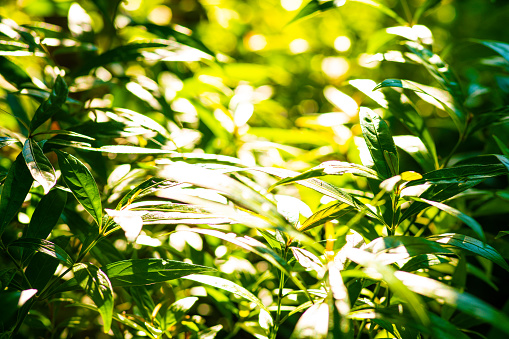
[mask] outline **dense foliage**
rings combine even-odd
[[[501,338],[509,335],[508,247],[509,188],[509,32],[504,26],[509,10],[505,1],[472,0],[452,1],[428,0],[206,0],[110,1],[4,0],[0,9],[0,263],[0,338],[356,338]]]

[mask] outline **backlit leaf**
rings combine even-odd
[[[44,239],[32,238],[21,238],[10,243],[8,247],[21,247],[33,251],[43,253],[59,260],[65,264],[69,266],[73,266],[73,261],[67,252],[57,245],[50,241]]]
[[[42,103],[36,111],[31,121],[30,126],[30,130],[31,132],[35,131],[38,127],[60,110],[62,105],[66,102],[68,93],[69,92],[66,84],[64,80],[61,76],[57,76],[54,86],[50,95],[48,99]]]
[[[312,228],[323,224],[328,221],[336,219],[336,218],[345,214],[351,210],[351,206],[341,202],[339,202],[324,208],[316,212],[305,221],[299,229],[299,231],[305,232]]]
[[[27,166],[34,180],[38,182],[43,188],[46,195],[55,184],[57,179],[54,169],[49,160],[44,154],[43,151],[36,141],[29,137],[25,142],[22,153],[25,160]]]

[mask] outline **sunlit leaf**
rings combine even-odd
[[[176,279],[191,274],[199,273],[214,270],[213,268],[197,265],[171,260],[157,259],[153,258],[151,259],[133,259],[115,262],[102,267],[102,271],[109,277],[110,281],[113,286],[132,286],[152,284],[159,282]]]
[[[310,229],[323,224],[328,221],[333,220],[347,213],[352,210],[351,206],[344,203],[339,202],[324,208],[316,212],[303,223],[299,230],[303,232],[310,230]]]
[[[54,169],[49,160],[44,154],[43,151],[36,141],[31,138],[28,138],[25,143],[22,152],[27,166],[34,180],[38,182],[44,188],[44,192],[47,194],[52,187],[56,184],[57,178]]]
[[[68,93],[68,89],[65,82],[61,76],[57,76],[54,86],[50,95],[48,99],[42,103],[36,111],[31,121],[30,126],[30,130],[31,132],[35,131],[38,127],[60,110],[62,105],[66,102]]]
[[[168,308],[165,313],[165,326],[168,327],[174,326],[176,324],[187,314],[199,299],[196,297],[187,297],[178,300],[171,304]]]
[[[291,23],[292,23],[299,20],[314,14],[328,10],[334,8],[334,1],[328,1],[310,0],[300,11],[290,22]]]
[[[58,154],[58,159],[63,178],[69,188],[78,201],[94,219],[100,228],[102,224],[102,206],[100,194],[94,178],[86,166],[77,158],[67,153],[58,150],[54,151]]]
[[[200,274],[192,274],[194,275],[189,275],[183,278],[214,287],[233,293],[239,297],[244,298],[256,304],[263,310],[270,314],[269,310],[265,306],[260,299],[243,287],[229,280],[213,276]]]
[[[24,85],[32,83],[30,76],[20,67],[16,64],[11,61],[7,58],[3,56],[0,56],[0,72],[5,79],[9,82],[15,85],[18,89]]]
[[[78,263],[73,266],[73,270],[74,276],[78,283],[85,291],[95,304],[99,310],[103,321],[103,329],[105,333],[109,332],[113,316],[113,307],[114,307],[112,286],[106,274],[96,266],[90,263],[87,264],[83,263]]]
[[[21,238],[10,243],[8,247],[21,247],[27,249],[31,251],[43,253],[59,260],[65,264],[69,266],[73,266],[73,261],[67,252],[57,245],[50,241],[44,239],[32,238]]]
[[[380,176],[385,179],[399,174],[399,160],[395,144],[388,126],[385,121],[380,118],[376,113],[366,108],[361,108],[359,115],[364,139],[365,140],[374,163],[374,167],[379,175]]]
[[[136,198],[140,198],[148,194],[150,194],[158,190],[176,186],[181,185],[181,184],[173,181],[155,177],[151,177],[153,178],[148,179],[134,188],[122,198],[120,202],[117,205],[116,209],[119,210],[126,206],[131,204]]]
[[[483,257],[497,264],[509,272],[509,266],[505,260],[495,248],[476,239],[465,235],[454,233],[444,233],[446,234],[434,235],[427,238],[428,239],[443,244],[463,249],[468,251],[472,253]]]
[[[312,338],[323,339],[327,338],[328,331],[329,327],[329,305],[326,303],[317,303],[312,306],[306,310],[297,323],[293,332],[290,338],[293,339],[310,339]]]
[[[424,199],[418,197],[408,196],[408,198],[412,200],[426,203],[439,209],[461,220],[475,232],[484,243],[486,239],[483,229],[481,225],[477,221],[471,217],[452,207],[445,204],[430,200]]]
[[[29,171],[21,152],[11,166],[2,188],[0,204],[0,234],[4,231],[6,227],[18,212],[32,185],[33,179],[30,171]]]

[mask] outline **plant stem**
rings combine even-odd
[[[285,277],[284,272],[280,271],[280,277],[278,291],[277,311],[276,318],[274,325],[273,330],[271,334],[271,339],[275,339],[277,335],[278,330],[281,323],[281,307],[283,296],[283,292],[285,281]],[[287,257],[287,253],[288,247],[286,247],[284,251],[284,255],[283,258],[286,262]]]
[[[413,20],[411,12],[409,7],[408,4],[407,0],[403,0],[402,3],[403,8],[406,16],[407,18],[408,23],[410,24],[410,27],[413,26]]]
[[[441,211],[439,209],[436,214],[430,219],[429,220],[427,224],[423,227],[415,234],[416,237],[420,237],[429,227],[434,221],[438,215],[439,215]]]
[[[454,154],[457,150],[459,146],[464,140],[464,134],[462,133],[459,138],[457,142],[449,154],[440,168],[445,168],[448,164],[450,160]]]
[[[0,247],[8,256],[14,264],[21,275],[23,279],[27,284],[28,288],[30,288],[31,290],[32,287],[30,282],[26,276],[24,271],[22,267],[17,261],[10,253],[3,243],[4,242],[0,242]]]

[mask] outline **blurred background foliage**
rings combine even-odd
[[[209,153],[236,157],[246,166],[273,166],[302,171],[329,159],[360,163],[356,140],[361,134],[357,111],[360,105],[372,107],[389,122],[394,135],[407,134],[405,127],[349,82],[354,79],[370,79],[371,87],[387,78],[410,79],[419,83],[434,85],[434,81],[422,67],[408,63],[381,61],[388,50],[404,52],[399,34],[410,34],[392,27],[401,26],[395,19],[360,1],[348,1],[339,8],[291,22],[308,1],[294,0],[184,0],[127,1],[0,0],[0,17],[38,32],[50,58],[1,57],[17,65],[30,76],[23,96],[12,95],[13,85],[0,76],[0,108],[15,115],[31,116],[41,101],[39,93],[52,88],[56,72],[63,68],[70,79],[69,116],[55,118],[51,129],[66,129],[77,125],[75,132],[86,131],[86,121],[121,122],[124,130],[116,130],[109,125],[96,133],[95,147],[114,142],[186,153],[188,161],[195,154]],[[447,61],[460,80],[467,96],[465,105],[472,114],[485,112],[509,103],[509,69],[502,57],[471,39],[509,41],[509,31],[506,27],[509,5],[504,0],[445,0],[418,18],[414,15],[426,0],[380,0],[383,4],[411,23],[421,25],[423,36],[433,35],[433,50]],[[256,291],[264,303],[270,304],[275,281],[267,262],[212,237],[203,238],[187,232],[163,236],[169,231],[166,224],[146,229],[133,250],[120,235],[114,244],[118,249],[137,252],[136,256],[186,259],[196,264],[219,267],[223,273],[249,290]],[[175,289],[157,285],[150,293],[156,303],[165,298],[175,300],[191,296],[203,297],[192,313],[200,315],[178,325],[194,331],[195,323],[222,324],[228,332],[251,337],[237,327],[234,319],[244,319],[251,314],[249,302],[234,299],[238,309],[220,292],[179,280],[170,283]],[[104,156],[76,150],[89,163],[107,203],[111,205],[150,173],[156,173],[155,160],[149,156],[110,154]],[[456,142],[457,132],[445,113],[426,101],[415,96],[415,104],[426,120],[436,143],[439,159],[447,157]],[[497,134],[505,145],[509,144],[508,122],[471,136],[460,147],[455,162],[466,156],[498,151],[491,134]],[[110,56],[112,61],[95,68],[94,62],[102,53],[130,44],[159,40],[166,39],[177,43],[172,51],[154,49],[122,51]],[[478,207],[476,216],[504,224],[492,227],[491,235],[507,226],[508,199]],[[308,189],[287,186],[280,190],[286,194],[297,195],[314,210],[325,201]],[[99,335],[100,328],[70,318],[66,328],[80,337]],[[0,169],[3,179],[20,148],[14,146],[1,148]],[[343,188],[366,189],[367,180],[343,176],[331,180]],[[26,133],[14,118],[2,114],[1,129]],[[451,217],[442,215],[434,220],[435,234],[451,224]],[[135,129],[143,122],[143,115],[160,124],[142,133]],[[29,205],[18,216],[19,225],[28,223],[35,207]],[[486,188],[506,188],[508,179],[504,177],[485,182]],[[44,317],[36,310],[27,325],[44,328]],[[402,154],[401,171],[419,167],[412,158]],[[507,298],[506,290],[502,299],[487,294],[482,297],[500,308]],[[497,248],[505,258],[509,255],[504,239],[500,239]],[[294,326],[280,328],[280,338],[289,337]],[[8,37],[9,29],[4,20],[0,32]],[[300,304],[300,296],[288,303]],[[295,316],[288,322],[294,325],[299,317]],[[481,260],[480,267],[492,267]],[[108,114],[115,107],[115,115]]]

